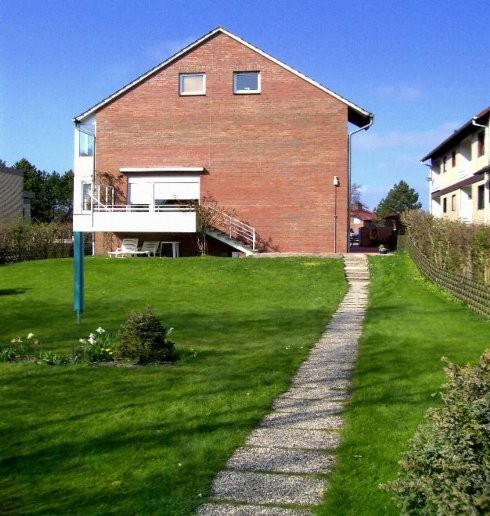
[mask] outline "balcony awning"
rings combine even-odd
[[[136,173],[140,174],[151,173],[202,173],[205,171],[204,167],[175,166],[163,166],[161,167],[122,167],[119,169],[121,173]]]

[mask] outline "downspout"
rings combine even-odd
[[[368,124],[355,130],[348,134],[348,163],[347,186],[347,192],[348,196],[347,201],[347,232],[346,236],[347,246],[347,252],[351,251],[350,250],[350,229],[351,207],[351,169],[352,165],[351,150],[351,140],[353,135],[363,130],[368,130],[372,125],[374,121],[374,116],[370,113],[370,118]]]
[[[483,128],[485,131],[485,151],[487,155],[487,166],[490,166],[490,154],[487,149],[488,145],[488,140],[489,130],[487,125],[479,124],[476,121],[477,117],[473,117],[471,121],[473,126]],[[485,175],[485,187],[486,193],[484,201],[484,206],[488,203],[487,198],[488,200],[488,191],[490,180],[490,173],[486,172]],[[488,222],[488,210],[484,208],[484,223],[487,224]]]

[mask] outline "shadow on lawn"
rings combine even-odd
[[[26,292],[31,289],[25,288],[11,288],[9,289],[0,289],[0,296],[18,295]]]

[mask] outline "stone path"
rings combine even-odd
[[[349,290],[322,336],[298,371],[289,390],[275,401],[272,412],[263,419],[259,427],[250,434],[243,447],[238,449],[227,463],[227,468],[218,474],[214,481],[211,501],[199,507],[197,514],[201,516],[304,516],[313,514],[313,508],[320,503],[327,486],[324,474],[329,472],[334,462],[334,452],[339,443],[343,404],[348,397],[349,378],[356,358],[358,342],[367,305],[369,274],[366,255],[360,254],[345,254],[344,259],[345,274],[349,283]]]

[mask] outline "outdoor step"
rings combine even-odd
[[[283,448],[311,449],[315,450],[330,449],[335,448],[338,444],[340,439],[338,432],[333,432],[321,430],[273,428],[256,428],[249,436],[246,441],[246,445],[251,446],[268,447],[279,446]]]
[[[292,412],[275,412],[268,415],[262,421],[261,426],[265,428],[299,429],[320,430],[339,430],[342,426],[342,420],[339,416],[333,415],[318,414],[313,412],[308,413]]]
[[[316,505],[321,502],[326,484],[325,480],[299,475],[285,475],[249,472],[224,471],[218,474],[213,485],[213,497],[220,500],[258,504],[307,505]]]
[[[307,509],[291,509],[266,506],[252,505],[234,505],[214,503],[209,503],[199,507],[197,514],[199,516],[312,516],[313,512]]]
[[[314,450],[300,450],[276,448],[252,447],[244,447],[237,450],[228,462],[227,466],[232,469],[244,471],[291,473],[327,473],[331,468],[334,462],[333,456],[326,453]]]

